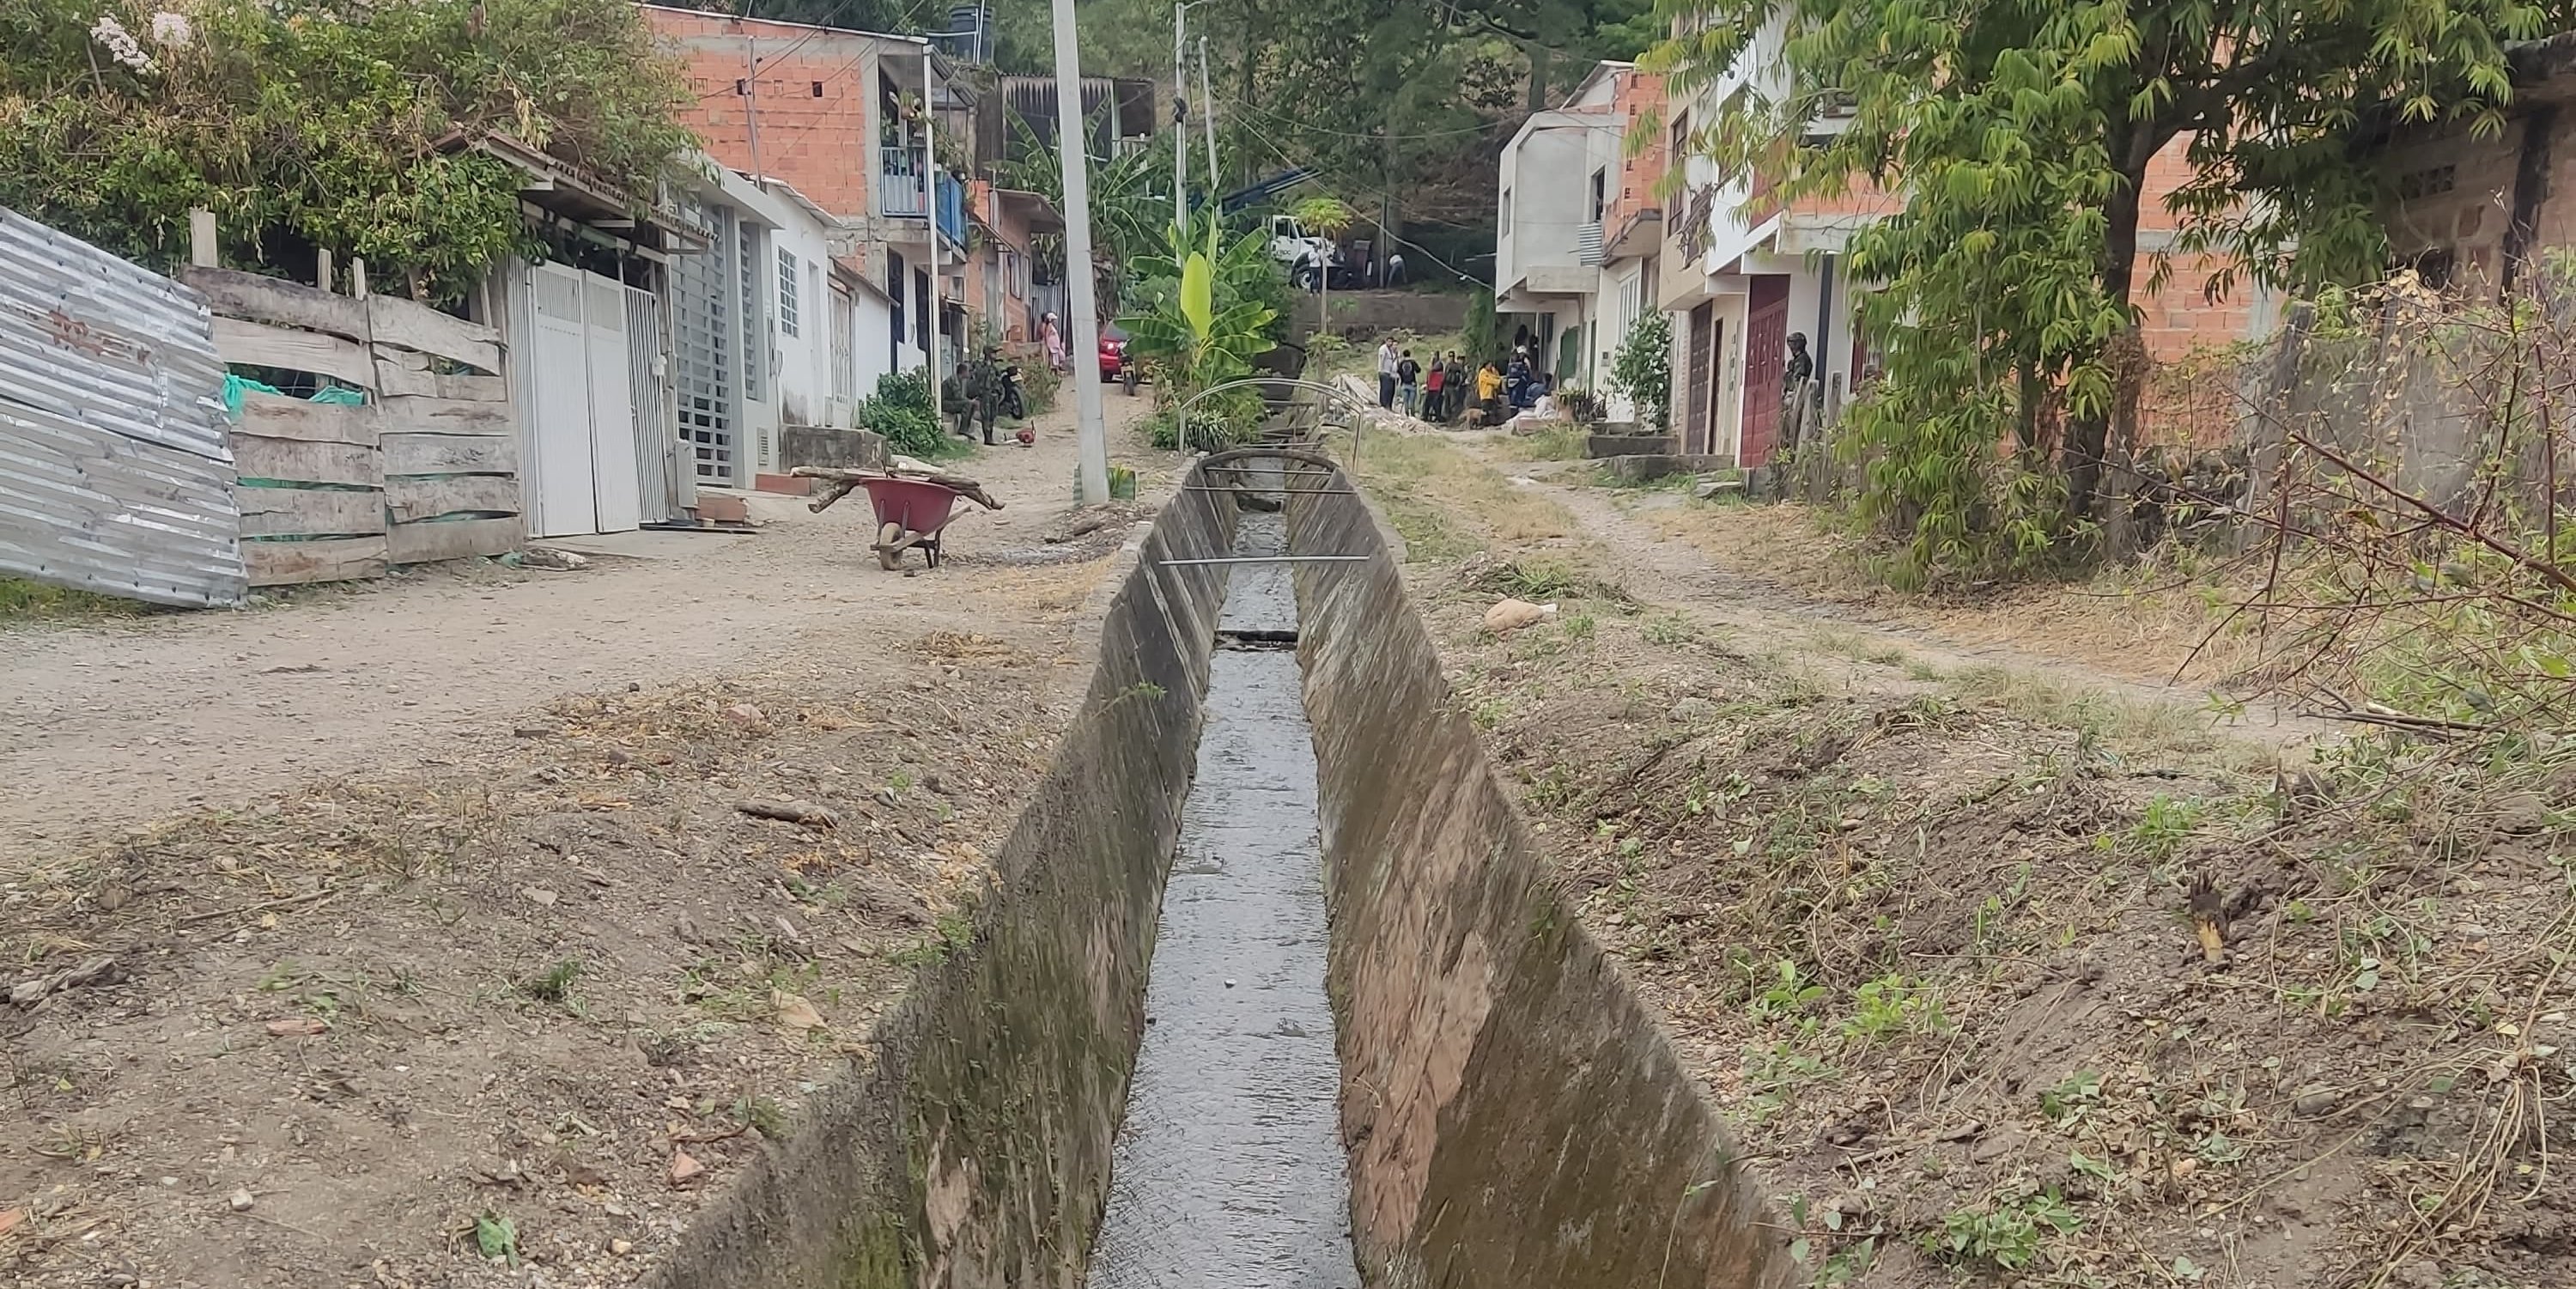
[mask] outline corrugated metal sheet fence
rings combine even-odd
[[[235,472],[220,400],[225,368],[217,358],[206,302],[177,283],[12,212],[0,209],[0,571],[91,591],[183,606],[235,605],[247,594],[238,511],[230,494]]]

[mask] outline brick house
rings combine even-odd
[[[1811,408],[1829,420],[1875,374],[1877,358],[1857,324],[1854,298],[1870,284],[1850,281],[1843,265],[1853,235],[1901,207],[1898,197],[1862,183],[1837,198],[1780,202],[1763,170],[1721,176],[1705,156],[1688,156],[1666,202],[1658,296],[1674,319],[1673,424],[1685,451],[1716,454],[1748,467],[1764,464],[1782,444],[1786,338],[1803,334],[1815,369]],[[2149,355],[2161,361],[2268,335],[2277,322],[2278,303],[2268,292],[2241,282],[2232,298],[2212,303],[2203,290],[2218,261],[2202,255],[2175,255],[2163,290],[2145,291],[2154,256],[2174,250],[2179,224],[2165,200],[2188,177],[2187,138],[2174,141],[2150,163],[2141,213],[2139,291],[2134,294]],[[1665,104],[1666,149],[1672,151],[1758,78],[1782,78],[1782,27],[1776,22],[1755,37],[1736,66],[1688,99]],[[1829,113],[1811,123],[1802,144],[1819,144],[1846,126],[1849,118]],[[2156,414],[2152,390],[2143,411],[2151,424]]]
[[[716,160],[761,185],[782,184],[830,219],[833,264],[846,272],[853,297],[870,288],[890,303],[890,317],[882,339],[884,370],[906,370],[932,362],[947,371],[967,337],[962,302],[967,241],[966,186],[935,160],[964,141],[973,96],[926,40],[647,5],[640,8],[666,48],[681,60],[695,100],[680,116]],[[772,257],[763,232],[746,249],[745,259]],[[775,291],[762,306],[776,314]]]
[[[986,179],[970,182],[968,209],[975,228],[966,265],[965,301],[995,339],[1010,347],[1036,343],[1040,310],[1035,292],[1033,242],[1036,235],[1062,232],[1064,220],[1049,198],[1039,193],[998,187]]]

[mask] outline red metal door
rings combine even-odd
[[[1706,453],[1710,429],[1710,392],[1712,384],[1714,329],[1712,304],[1703,303],[1690,310],[1688,340],[1684,354],[1686,362],[1683,437],[1683,452],[1695,454]]]
[[[1777,444],[1782,410],[1788,316],[1789,278],[1785,275],[1759,275],[1752,278],[1745,335],[1745,378],[1738,466],[1748,468],[1764,465]]]

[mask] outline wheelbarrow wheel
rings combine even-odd
[[[903,549],[902,542],[904,531],[899,523],[887,520],[879,529],[876,550],[882,568],[889,571],[897,570],[902,562]]]

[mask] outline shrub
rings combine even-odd
[[[1659,311],[1645,314],[1631,328],[1614,356],[1609,385],[1633,400],[1639,423],[1659,430],[1667,427],[1670,396],[1672,336],[1669,315]]]
[[[954,446],[938,421],[926,367],[888,374],[881,377],[874,395],[861,401],[853,414],[858,426],[882,435],[893,452],[926,459],[953,452]]]
[[[1472,365],[1501,357],[1501,334],[1492,291],[1480,286],[1470,294],[1463,325],[1462,342]]]
[[[1199,401],[1189,409],[1187,433],[1183,432],[1177,406],[1160,407],[1146,421],[1148,439],[1155,449],[1170,451],[1186,449],[1210,453],[1242,443],[1262,416],[1262,404],[1253,389],[1239,389],[1212,395]]]

